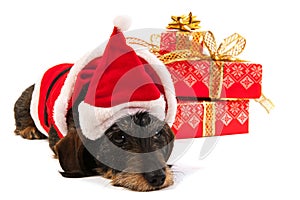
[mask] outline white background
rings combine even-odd
[[[140,199],[174,198],[197,199],[299,199],[300,164],[299,125],[299,81],[300,77],[299,54],[299,8],[296,1],[289,0],[281,1],[240,1],[236,0],[218,1],[190,1],[182,0],[164,1],[160,0],[142,1],[128,1],[54,0],[48,1],[26,0],[0,0],[0,7],[0,92],[0,154],[1,158],[0,169],[0,199],[53,199],[57,198],[80,199],[92,198],[97,199],[123,198]],[[23,90],[32,83],[49,67],[62,62],[73,62],[108,38],[112,30],[112,19],[119,14],[129,14],[133,21],[131,30],[141,28],[164,28],[170,20],[170,15],[180,15],[191,11],[201,20],[202,30],[212,30],[219,41],[237,31],[247,39],[247,47],[240,58],[263,64],[263,89],[266,95],[272,99],[276,106],[269,116],[255,101],[250,103],[250,134],[221,137],[214,150],[205,159],[199,160],[200,150],[205,139],[196,139],[192,146],[176,164],[175,170],[176,184],[166,190],[144,193],[134,192],[110,186],[109,181],[100,177],[77,179],[67,179],[60,176],[58,160],[53,159],[47,141],[28,141],[14,135],[13,104]]]

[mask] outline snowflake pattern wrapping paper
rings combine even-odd
[[[262,65],[248,62],[217,62],[222,64],[221,65],[222,72],[218,72],[222,75],[220,82],[221,86],[220,95],[216,98],[227,98],[225,99],[231,98],[252,99],[261,97],[262,73]],[[211,68],[215,61],[198,60],[194,61],[178,61],[167,64],[168,70],[170,71],[174,84],[176,92],[176,96],[206,98],[211,97],[215,98],[212,93],[215,88],[211,88],[211,82],[217,82],[211,75],[212,68]]]
[[[249,113],[249,100],[229,100],[227,101],[215,101],[211,102],[207,101],[180,101],[178,102],[176,119],[172,127],[177,139],[190,138],[194,138],[211,136],[228,135],[235,134],[248,133]]]

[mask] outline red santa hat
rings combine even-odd
[[[63,134],[67,132],[67,128],[65,117],[67,111],[70,107],[69,103],[72,96],[76,98],[83,83],[89,83],[88,89],[83,101],[78,105],[79,121],[82,132],[86,137],[92,140],[100,138],[109,127],[119,119],[124,116],[134,114],[142,111],[146,111],[172,126],[174,121],[177,107],[174,88],[170,74],[162,62],[146,49],[134,49],[128,45],[122,31],[126,30],[129,26],[129,20],[123,16],[115,19],[113,32],[105,48],[101,46],[97,48],[76,62],[69,73],[61,92],[54,105],[54,120],[58,129]],[[81,77],[90,77],[82,81]],[[89,64],[96,65],[90,68]]]

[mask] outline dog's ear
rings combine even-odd
[[[96,175],[96,172],[93,170],[95,166],[95,162],[93,157],[92,157],[84,146],[81,140],[76,131],[71,128],[72,129],[68,131],[68,134],[57,143],[54,148],[59,160],[61,166],[64,171],[60,173],[65,177],[69,177],[76,178]]]

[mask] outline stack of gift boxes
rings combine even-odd
[[[236,56],[241,53],[245,45],[245,39],[238,34],[234,34],[224,40],[221,45],[217,48],[213,34],[208,31],[190,30],[187,23],[191,23],[191,15],[185,16],[172,17],[175,28],[168,29],[164,32],[160,34],[160,40],[158,56],[166,65],[171,75],[175,88],[176,95],[178,102],[176,118],[172,128],[177,138],[188,138],[223,135],[248,133],[249,113],[249,99],[258,99],[261,95],[262,73],[262,65],[255,63],[237,59]],[[184,17],[190,18],[184,25]],[[202,52],[209,52],[206,54]]]
[[[189,15],[177,16],[172,16],[172,21],[164,32],[151,35],[151,44],[140,39],[129,37],[127,42],[148,47],[167,67],[171,75],[174,84],[177,101],[177,112],[175,121],[172,127],[177,139],[237,134],[248,133],[249,115],[249,99],[255,99],[269,112],[274,106],[271,101],[264,96],[261,91],[262,81],[262,65],[247,61],[241,60],[237,57],[244,49],[247,41],[240,35],[235,33],[224,39],[221,44],[217,46],[213,33],[209,31],[200,31],[199,21],[190,12]]]

